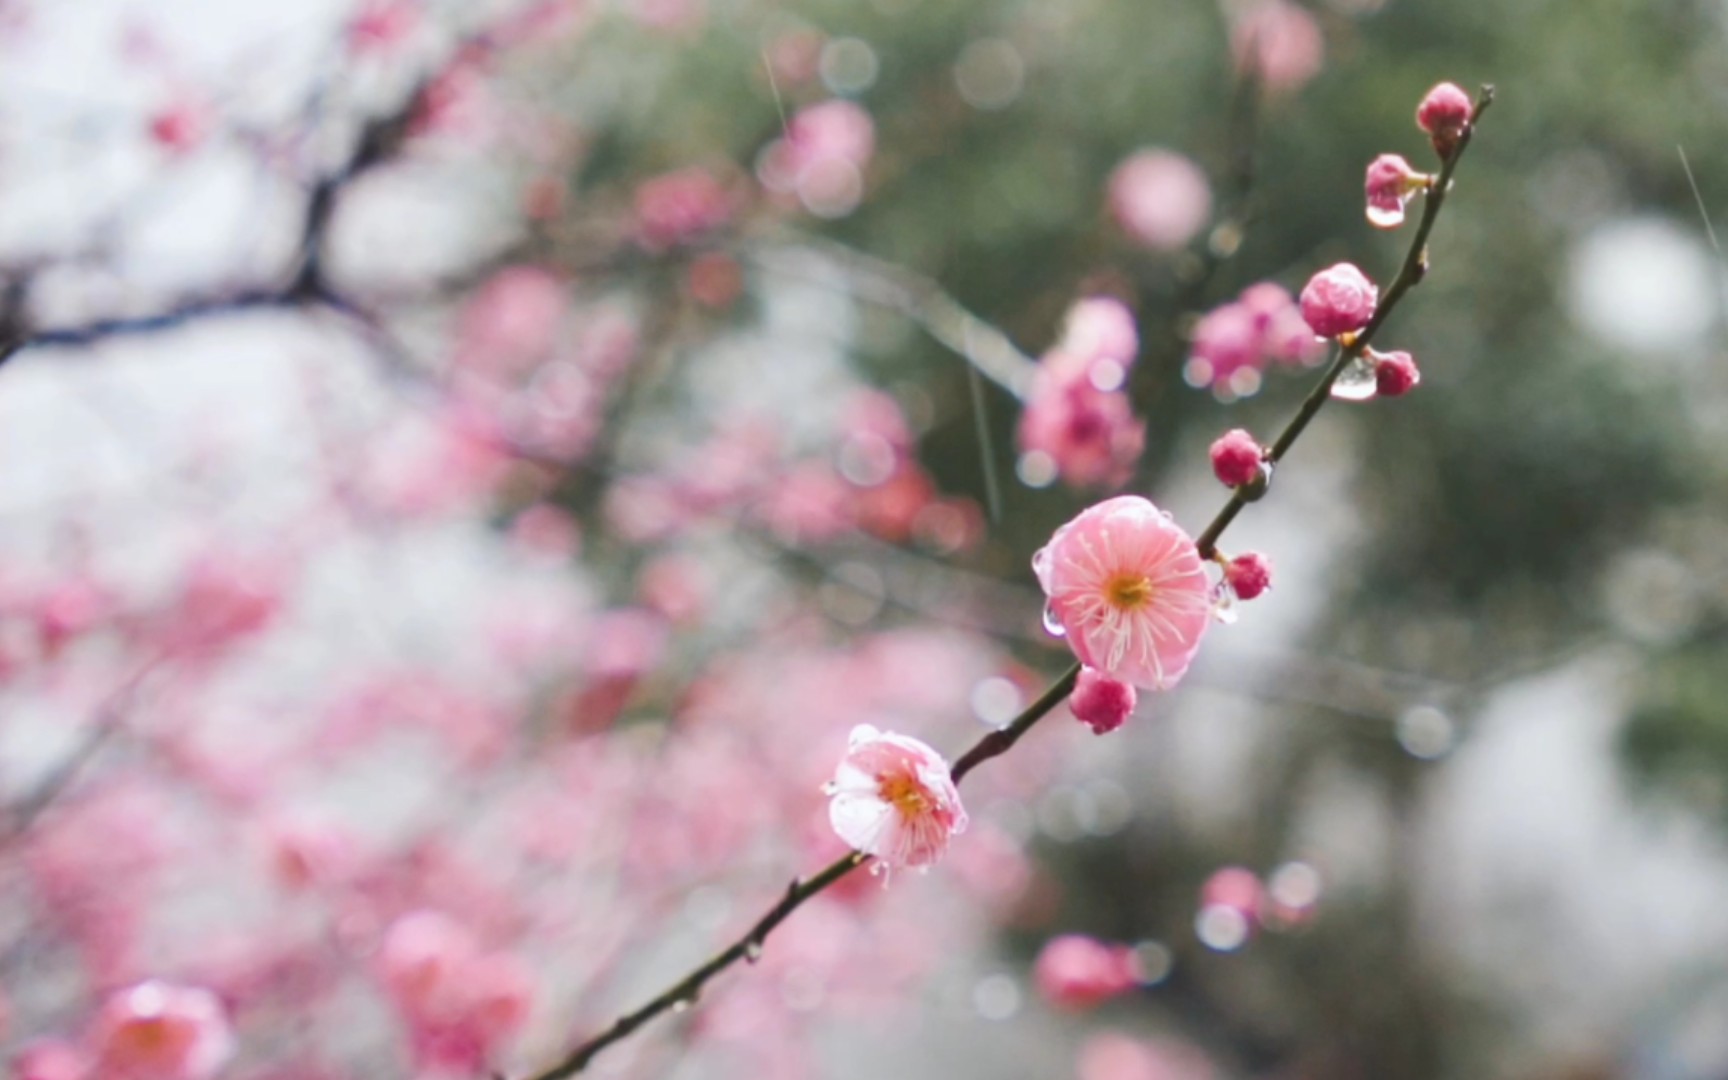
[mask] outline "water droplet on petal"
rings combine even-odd
[[[1042,624],[1047,633],[1059,638],[1066,636],[1066,629],[1059,617],[1052,603],[1047,603],[1043,611]]]
[[[1351,359],[1333,383],[1330,392],[1333,398],[1350,401],[1363,401],[1371,399],[1377,395],[1377,380],[1374,364],[1359,356]]]

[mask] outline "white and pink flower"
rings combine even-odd
[[[1196,544],[1167,514],[1141,496],[1118,496],[1089,508],[1059,529],[1033,559],[1033,569],[1049,602],[1049,611],[1082,664],[1142,688],[1163,690],[1175,686],[1186,672],[1210,620],[1210,588]]]
[[[830,797],[830,823],[840,838],[855,850],[875,857],[883,867],[927,868],[941,857],[951,836],[963,832],[969,822],[946,761],[932,748],[918,740],[862,724],[852,729],[847,750],[834,779],[823,788]]]

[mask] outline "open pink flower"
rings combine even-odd
[[[1210,590],[1195,542],[1147,498],[1120,495],[1091,507],[1060,528],[1033,559],[1033,569],[1048,599],[1051,613],[1082,663],[1141,688],[1172,688],[1186,672],[1210,620]]]
[[[946,762],[935,750],[915,739],[860,724],[851,731],[848,748],[835,777],[824,789],[830,796],[830,823],[841,839],[856,850],[875,857],[888,867],[928,867],[940,858],[950,837],[965,830],[968,820]]]
[[[210,991],[149,981],[119,992],[109,998],[97,1018],[92,1040],[101,1075],[137,1080],[206,1080],[216,1074],[233,1054],[233,1037],[221,1003]]]

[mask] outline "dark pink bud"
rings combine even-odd
[[[1444,159],[1450,157],[1461,135],[1467,128],[1472,116],[1473,106],[1469,95],[1456,84],[1445,82],[1434,86],[1421,101],[1416,114],[1418,126],[1429,135],[1437,153]]]
[[[1091,667],[1082,667],[1074,690],[1069,699],[1070,710],[1076,718],[1090,726],[1096,734],[1102,735],[1121,727],[1135,708],[1138,695],[1133,685],[1110,677]]]
[[[1252,600],[1262,594],[1271,585],[1271,564],[1266,556],[1257,552],[1250,552],[1233,558],[1225,570],[1225,578],[1239,600]]]
[[[1210,456],[1215,475],[1226,486],[1235,488],[1252,482],[1258,478],[1263,454],[1262,448],[1245,429],[1232,429],[1216,440],[1210,447]]]
[[[1405,159],[1396,154],[1382,154],[1373,160],[1367,168],[1365,186],[1368,220],[1373,226],[1389,229],[1400,225],[1404,220],[1406,204],[1416,193],[1425,189],[1431,178],[1413,170]]]
[[[1370,349],[1370,356],[1374,363],[1377,394],[1384,397],[1396,397],[1406,393],[1418,385],[1421,376],[1416,364],[1409,352],[1397,351],[1386,354],[1373,353]]]
[[[1330,338],[1359,330],[1371,320],[1378,301],[1378,289],[1357,267],[1348,263],[1340,263],[1315,274],[1302,291],[1300,301],[1303,318],[1318,336]]]

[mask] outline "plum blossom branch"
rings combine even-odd
[[[1452,176],[1474,132],[1475,123],[1494,101],[1494,87],[1483,85],[1472,111],[1471,120],[1444,164],[1425,201],[1423,213],[1399,271],[1378,304],[1366,326],[1338,349],[1336,356],[1265,454],[1268,465],[1277,465],[1329,399],[1333,384],[1351,362],[1363,354],[1377,331],[1405,295],[1423,279],[1428,268],[1427,241],[1450,188]],[[1201,556],[1211,558],[1222,533],[1247,504],[1264,492],[1240,487],[1196,540]]]
[[[555,1065],[532,1076],[529,1080],[562,1080],[583,1070],[600,1051],[622,1040],[660,1014],[690,1007],[708,981],[741,960],[753,961],[759,957],[770,933],[802,904],[871,859],[855,850],[811,877],[793,880],[782,897],[742,936],[644,1005],[621,1016],[603,1031],[581,1043]],[[1363,354],[1375,332],[1408,291],[1421,281],[1428,267],[1427,243],[1458,163],[1472,136],[1475,123],[1493,102],[1493,87],[1485,85],[1480,90],[1467,124],[1444,156],[1444,164],[1425,202],[1423,215],[1399,272],[1373,314],[1358,333],[1342,336],[1339,353],[1267,452],[1267,461],[1275,463],[1288,451],[1331,396],[1332,385],[1350,362]],[[949,774],[956,784],[982,763],[1009,751],[1030,729],[1070,696],[1082,671],[1076,661],[1007,726],[984,735],[954,762]],[[1195,542],[1201,557],[1214,556],[1218,540],[1247,503],[1265,492],[1246,485],[1236,490]]]

